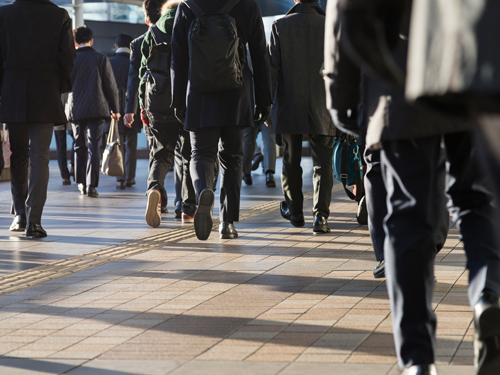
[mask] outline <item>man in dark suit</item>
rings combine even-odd
[[[117,177],[117,189],[123,190],[127,187],[132,187],[135,183],[135,178],[137,159],[137,134],[141,131],[142,125],[139,120],[131,123],[125,123],[121,118],[118,123],[119,127],[120,139],[121,146],[124,157],[124,175]],[[130,57],[131,53],[130,46],[132,41],[132,37],[126,34],[120,34],[117,38],[115,44],[116,54],[109,59],[111,64],[119,92],[120,115],[125,115],[126,108],[130,62]]]
[[[239,220],[239,215],[244,131],[245,127],[254,126],[254,109],[253,86],[255,90],[256,116],[258,125],[262,124],[270,114],[271,94],[270,76],[263,22],[259,6],[254,0],[242,0],[238,2],[223,0],[198,0],[193,4],[192,0],[180,3],[175,20],[172,44],[172,72],[173,106],[181,120],[185,115],[184,128],[190,132],[192,151],[190,171],[198,200],[198,207],[194,220],[195,229],[198,239],[205,240],[209,237],[212,227],[212,212],[214,201],[213,182],[217,151],[219,155],[222,174],[220,198],[220,226],[219,230],[221,238],[232,239],[238,237],[233,223]],[[202,92],[191,89],[191,76],[189,70],[190,55],[188,37],[190,26],[196,17],[191,7],[198,5],[205,14],[212,14],[221,11],[228,3],[233,6],[229,13],[236,22],[241,47],[248,43],[254,70],[253,82],[249,67],[246,63],[243,70],[243,83],[241,88],[216,92]]]
[[[296,5],[282,18],[273,23],[269,51],[272,73],[274,104],[272,112],[272,133],[281,134],[283,145],[283,155],[282,186],[285,199],[280,208],[282,216],[290,221],[292,225],[299,227],[304,226],[301,159],[302,153],[302,135],[308,133],[312,154],[314,170],[313,181],[314,185],[313,214],[314,220],[313,231],[321,233],[331,232],[327,222],[330,211],[331,194],[333,185],[333,170],[332,163],[334,139],[336,129],[326,108],[326,99],[323,81],[320,72],[323,61],[325,14],[316,0],[295,0]]]
[[[48,235],[41,225],[41,216],[46,199],[49,174],[49,150],[54,124],[65,124],[67,121],[61,100],[61,93],[68,91],[70,87],[70,78],[75,57],[75,48],[71,31],[71,20],[66,10],[60,8],[47,0],[18,0],[0,8],[0,22],[2,29],[0,36],[0,123],[7,123],[9,127],[12,154],[11,161],[12,213],[16,216],[10,228],[11,231],[26,231],[26,237],[44,237]],[[30,40],[29,47],[25,46],[26,38]],[[28,180],[28,169],[29,165],[32,169]]]

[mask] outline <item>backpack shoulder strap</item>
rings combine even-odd
[[[171,38],[170,37],[169,39],[167,34],[167,39],[164,35],[158,28],[157,26],[154,26],[150,28],[150,29],[154,44],[157,45],[161,43],[169,43],[171,42]]]
[[[226,4],[220,11],[220,13],[225,14],[229,14],[234,7],[240,0],[229,0]]]
[[[195,0],[184,0],[184,1],[186,5],[194,14],[196,18],[198,18],[204,15],[205,15],[205,13],[197,3]]]

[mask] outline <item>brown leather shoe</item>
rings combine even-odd
[[[67,179],[63,179],[62,181],[62,185],[67,186],[67,185],[71,185],[71,182],[69,178]]]

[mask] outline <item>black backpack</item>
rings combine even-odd
[[[147,71],[144,77],[145,83],[145,94],[144,103],[148,116],[158,122],[171,122],[174,118],[174,110],[170,108],[171,100],[171,79],[170,75],[171,55],[171,36],[162,34],[156,26],[149,29],[153,39],[153,44],[150,48],[149,55],[147,59]]]
[[[240,0],[229,0],[219,12],[214,14],[205,14],[195,0],[186,0],[186,4],[194,14],[196,18],[192,23],[189,30],[189,63],[190,89],[199,92],[215,92],[231,90],[241,88],[243,84],[243,70],[245,62],[245,51],[239,39],[235,19],[228,14]]]

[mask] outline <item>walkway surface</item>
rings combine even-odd
[[[339,184],[334,186],[330,221],[332,234],[312,235],[311,194],[306,194],[305,208],[306,224],[305,228],[293,228],[279,214],[278,203],[282,198],[281,187],[267,189],[261,171],[254,175],[254,186],[243,186],[242,219],[237,225],[240,236],[237,240],[220,240],[216,230],[206,242],[196,241],[192,225],[183,225],[168,213],[159,229],[149,228],[144,221],[146,161],[140,160],[138,168],[137,186],[118,192],[112,178],[102,177],[98,200],[79,195],[75,185],[63,188],[55,162],[51,162],[50,190],[43,220],[50,237],[40,240],[28,240],[9,231],[10,183],[0,183],[0,374],[79,374],[264,375],[334,374],[345,375],[394,375],[399,373],[394,351],[389,304],[384,280],[373,280],[372,271],[376,265],[367,227],[358,225],[355,219],[356,205],[348,199]],[[436,259],[437,282],[434,303],[438,318],[437,362],[440,375],[473,375],[472,318],[467,299],[465,257],[457,231],[452,229],[445,246]],[[310,158],[303,162],[305,176],[304,192],[312,191]],[[173,177],[168,175],[169,207],[172,211]]]

